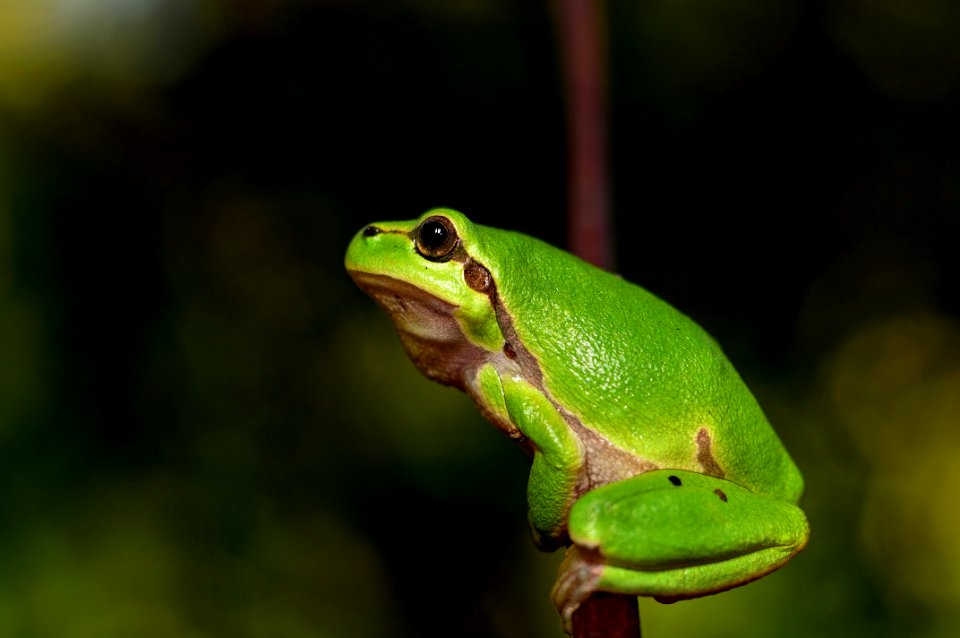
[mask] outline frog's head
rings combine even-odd
[[[448,209],[433,209],[414,220],[398,222],[381,222],[368,225],[353,238],[346,253],[345,266],[357,285],[380,305],[392,319],[412,360],[428,376],[444,383],[459,385],[464,367],[478,363],[486,353],[499,351],[503,346],[504,340],[496,319],[494,306],[495,286],[490,270],[476,256],[482,252],[482,227],[475,226],[461,213]]]

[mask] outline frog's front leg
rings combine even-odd
[[[603,486],[584,495],[572,506],[569,517],[570,542],[552,597],[569,631],[574,610],[595,591],[652,596],[664,602],[716,593],[749,582],[780,567],[805,546],[809,530],[803,511],[789,503],[758,494],[729,481],[688,471],[657,470]]]
[[[501,376],[489,363],[479,371],[476,386],[484,402],[494,415],[506,419],[521,432],[531,445],[533,458],[528,484],[528,501],[530,525],[537,545],[543,549],[554,549],[566,542],[566,521],[570,505],[574,500],[584,460],[584,450],[581,442],[572,432],[555,405],[537,388],[520,376],[505,374]]]

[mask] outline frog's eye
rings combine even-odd
[[[440,216],[434,216],[423,221],[417,230],[415,243],[417,251],[426,258],[435,261],[440,261],[450,257],[458,242],[458,238],[455,227],[447,218]]]

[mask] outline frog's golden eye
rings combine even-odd
[[[450,257],[457,245],[458,239],[455,227],[447,218],[440,216],[432,216],[423,221],[416,231],[415,242],[417,251],[426,258],[435,261],[441,261]]]

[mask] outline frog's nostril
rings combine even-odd
[[[369,225],[364,228],[363,233],[364,237],[371,237],[376,235],[383,231],[373,225]]]

